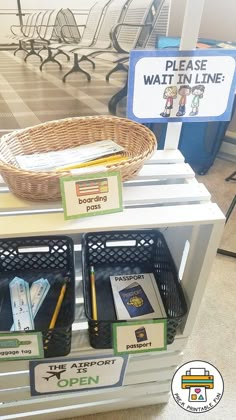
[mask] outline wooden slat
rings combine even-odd
[[[101,411],[101,412],[135,406],[140,405],[147,405],[167,401],[170,393],[166,390],[167,384],[165,381],[159,385],[156,383],[132,386],[126,386],[118,388],[109,388],[88,392],[77,392],[60,395],[48,397],[43,397],[33,398],[27,401],[16,401],[12,403],[1,405],[0,410],[1,420],[7,420],[14,419],[14,414],[21,413],[16,418],[37,420],[43,418],[56,420],[71,416],[72,414],[77,415],[88,414],[94,411],[96,405],[96,412]]]
[[[179,358],[176,364],[174,365],[170,365],[166,368],[158,370],[154,370],[153,368],[140,373],[134,372],[131,373],[126,375],[124,381],[124,385],[131,385],[141,383],[157,382],[162,381],[169,381],[169,385],[171,381],[174,373],[181,362],[182,358]]]
[[[77,396],[77,400],[75,399],[73,405],[64,407],[58,409],[56,405],[54,409],[46,410],[45,405],[41,403],[41,411],[39,410],[25,413],[24,409],[16,403],[13,408],[12,406],[8,409],[9,404],[4,404],[4,412],[10,412],[14,411],[15,415],[2,415],[1,420],[12,420],[16,419],[27,420],[46,420],[63,420],[68,418],[92,414],[96,411],[96,413],[101,413],[109,411],[133,408],[131,407],[137,408],[137,402],[135,399],[129,400],[125,397],[117,399],[113,397],[111,401],[97,401],[95,410],[93,402],[82,404],[78,403],[80,396]],[[138,398],[138,406],[147,406],[165,403],[167,403],[170,395],[169,392],[164,392],[150,395],[146,394],[144,389],[143,395]],[[2,413],[2,409],[0,409],[0,414]]]
[[[0,186],[5,186],[5,182],[0,174]]]
[[[145,376],[148,372],[149,378],[152,373],[154,380],[158,380],[158,374],[171,366],[178,366],[182,358],[182,354],[179,350],[175,352],[166,354],[165,352],[161,353],[149,353],[152,354],[148,357],[146,356],[143,358],[130,359],[126,370],[125,381],[126,384],[133,384],[145,382],[149,382],[149,379],[146,381]],[[0,402],[1,400],[2,391],[6,390],[8,391],[13,389],[22,387],[29,386],[29,369],[17,372],[5,373],[0,374]],[[102,349],[99,353],[102,354]]]
[[[84,331],[78,331],[73,333],[72,338],[71,353],[64,358],[77,358],[85,356],[89,356],[112,355],[112,349],[95,349],[90,346],[88,337],[88,333],[85,329]],[[22,371],[27,371],[29,367],[29,362],[26,360],[17,360],[19,361],[0,362],[0,373],[14,373]],[[164,354],[169,357],[174,352],[182,352],[184,347],[187,343],[187,338],[181,335],[177,335],[173,344],[167,346],[167,350]],[[143,354],[130,355],[129,359],[133,361],[140,360],[150,360],[150,358],[154,361],[153,363],[155,364],[157,358],[160,357],[160,353],[153,352],[155,353],[150,353],[144,358]]]
[[[153,168],[153,164],[161,164],[165,165],[172,164],[182,164],[179,168],[184,168],[183,161],[184,163],[184,158],[180,151],[178,150],[157,150],[150,159],[146,161],[144,167],[147,165],[151,165]],[[5,181],[3,179],[1,175],[0,177],[0,187],[6,187]],[[175,170],[178,170],[178,168],[175,168]],[[142,174],[142,169],[141,171],[141,176]],[[173,175],[174,177],[174,173],[173,171]],[[188,172],[187,175],[188,177]]]
[[[18,197],[10,192],[6,192],[1,194],[0,195],[0,211],[5,211],[24,210],[28,210],[33,209],[31,210],[46,209],[58,209],[62,208],[62,204],[60,200],[60,202],[39,202],[27,200],[22,199]]]
[[[225,223],[223,218],[222,221],[212,226],[200,226],[194,229],[193,236],[194,247],[190,248],[189,256],[182,280],[182,286],[185,291],[185,295],[188,301],[191,302],[191,309],[182,324],[183,332],[188,335],[192,333],[194,323],[196,319],[199,309],[199,304],[203,299],[204,294],[211,269],[223,232]]]
[[[134,205],[154,203],[155,204],[178,203],[196,201],[203,201],[211,199],[209,193],[203,184],[196,183],[195,185],[181,184],[161,185],[127,186],[123,188],[123,200],[125,206]],[[27,200],[23,200],[10,193],[6,193],[1,196],[0,207],[0,211],[29,210],[54,209],[63,211],[61,202],[48,203],[46,202],[38,203],[40,202],[32,202]]]
[[[123,386],[134,386],[138,384],[146,384],[156,382],[156,386],[158,387],[158,383],[168,381],[170,382],[176,369],[177,369],[177,363],[176,365],[172,365],[167,368],[156,370],[151,369],[150,371],[147,370],[138,374],[134,372],[125,375],[124,382]],[[18,380],[16,375],[15,378],[17,383],[21,378],[21,383],[26,385],[15,386],[15,389],[6,389],[0,391],[0,402],[10,402],[16,400],[20,401],[25,400],[31,398],[30,392],[29,381],[29,377],[28,373],[18,375]],[[86,391],[89,393],[92,391]]]
[[[190,178],[195,176],[194,172],[191,167],[187,164],[183,163],[178,163],[174,164],[168,164],[154,165],[150,164],[143,167],[137,176],[136,179],[141,179],[172,178],[176,178],[174,179],[183,178]]]
[[[75,304],[75,323],[78,322],[86,321],[84,310],[84,306],[83,302],[81,303]]]
[[[0,200],[1,198],[1,194],[8,192],[9,192],[9,188],[4,184],[2,187],[0,184]]]
[[[140,368],[140,371],[151,370],[157,370],[165,368],[169,368],[171,366],[177,366],[182,359],[184,353],[180,350],[172,352],[150,352],[149,355],[144,354],[140,354],[140,357],[130,357],[127,370],[128,374],[133,373],[138,374]]]
[[[180,151],[180,150],[176,149],[178,150],[157,150],[149,160],[145,162],[145,164],[156,163],[161,164],[176,163],[180,163],[185,161],[184,157]]]
[[[195,201],[205,201],[210,199],[210,195],[207,190],[203,184],[196,184],[195,186],[191,186],[187,184],[173,184],[171,185],[161,185],[132,187],[124,188],[123,197],[124,195],[124,203],[127,205],[151,204],[149,203],[155,204],[178,203],[188,202]]]
[[[127,374],[136,374],[143,373],[148,370],[153,371],[169,367],[170,366],[177,365],[181,361],[183,353],[180,349],[175,351],[166,351],[161,353],[157,352],[153,352],[148,354],[148,356],[144,354],[136,355],[130,355],[128,364],[127,369]],[[12,389],[18,387],[30,385],[27,378],[28,372],[29,362],[21,363],[25,361],[20,361],[18,362],[12,362],[0,363],[3,368],[4,372],[0,373],[0,378],[1,386],[0,391],[7,389]],[[94,357],[99,355],[97,354],[104,356],[107,351],[101,350],[99,351],[90,349],[90,355],[87,351],[83,354],[87,357]],[[62,358],[66,360],[68,358],[76,360],[81,358],[81,354],[76,356],[73,352],[67,356]],[[19,363],[25,367],[25,370],[20,370]],[[112,354],[112,350],[109,350],[107,356]],[[48,359],[49,364],[51,359]],[[52,359],[55,361],[55,358]]]
[[[186,180],[185,178],[185,183],[190,184],[194,185],[192,184],[198,184],[198,180],[195,178],[187,178]]]
[[[194,178],[195,175],[192,169],[189,165],[184,163],[168,164],[162,164],[158,165],[149,163],[145,165],[138,174],[131,182],[135,181],[143,181],[160,180],[167,179],[172,180]],[[0,194],[10,191],[9,190],[6,185],[0,185]]]
[[[71,234],[105,230],[125,229],[155,228],[164,226],[183,225],[201,223],[205,224],[211,222],[224,219],[223,213],[220,210],[217,205],[210,203],[204,204],[200,204],[144,208],[138,212],[136,208],[125,209],[122,213],[103,215],[97,217],[64,221],[63,214],[47,214],[31,215],[8,216],[0,217],[0,234],[2,238],[21,236],[61,234],[59,233]]]

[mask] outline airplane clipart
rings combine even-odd
[[[45,372],[48,374],[50,374],[50,376],[46,377],[44,377],[42,378],[48,381],[50,378],[55,377],[59,380],[61,379],[61,374],[67,370],[65,368],[64,370],[58,371],[53,371],[55,372],[49,371]]]

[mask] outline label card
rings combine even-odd
[[[138,273],[140,274],[119,275],[111,276],[110,279],[117,319],[118,320],[126,319],[127,321],[149,319],[165,318],[166,314],[153,272],[151,273]]]
[[[115,354],[126,354],[166,350],[167,346],[167,319],[161,319],[159,320],[148,320],[133,322],[120,322],[113,324],[113,346]]]
[[[56,359],[48,361],[46,360],[38,362],[32,361],[30,363],[30,379],[31,395],[37,395],[68,392],[79,391],[101,388],[122,386],[128,359],[128,356],[124,356],[100,355],[102,356],[88,357],[81,357],[74,359]]]
[[[120,173],[117,171],[112,172],[103,172],[87,174],[86,175],[61,177],[60,181],[65,220],[70,219],[87,217],[123,211],[122,190],[122,185]]]
[[[236,50],[209,50],[178,51],[174,50],[137,51],[131,51],[130,56],[127,115],[130,119],[140,122],[186,122],[223,121],[230,120],[235,93],[236,75],[235,71],[236,65]]]
[[[0,361],[24,359],[32,359],[43,358],[44,356],[42,337],[42,332],[22,333],[17,333],[0,333]]]

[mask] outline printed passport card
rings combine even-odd
[[[166,317],[165,311],[159,291],[156,282],[154,275],[151,273],[146,273],[142,274],[120,275],[110,277],[114,301],[117,317],[117,319],[137,319],[141,318],[144,319],[161,318]]]

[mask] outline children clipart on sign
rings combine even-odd
[[[173,98],[174,100],[177,96],[177,87],[175,86],[168,86],[170,87],[166,87],[164,91],[163,98],[166,99],[165,107],[164,111],[160,114],[162,117],[170,117],[170,114],[173,107]]]
[[[186,109],[187,96],[189,96],[191,92],[191,87],[188,85],[181,85],[178,91],[179,96],[180,94],[179,106],[178,113],[177,111],[176,116],[181,116],[185,115]]]
[[[197,85],[193,87],[192,90],[193,99],[191,104],[192,110],[189,115],[192,116],[194,116],[198,114],[199,110],[200,99],[204,97],[203,96],[205,90],[205,86],[203,85]]]
[[[185,115],[186,111],[187,98],[192,92],[193,98],[191,104],[192,111],[189,114],[189,116],[196,116],[199,112],[200,99],[204,96],[205,86],[200,84],[191,88],[189,85],[181,85],[177,91],[177,86],[170,86],[166,87],[163,94],[163,98],[166,99],[164,111],[159,114],[163,117],[171,117],[171,111],[173,108],[174,101],[177,97],[177,93],[180,95],[179,106],[176,116],[180,117]]]

